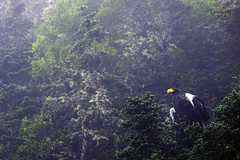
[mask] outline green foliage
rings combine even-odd
[[[47,40],[47,36],[46,38],[43,34],[42,36],[38,35],[37,38],[36,42],[33,45],[33,52],[35,53],[31,62],[32,70],[32,74],[33,78],[40,77],[44,80],[46,79],[47,81],[47,76],[49,75],[50,69],[51,68],[55,61],[55,56],[54,58],[53,52],[50,51],[48,47]]]
[[[112,25],[113,21],[116,21],[116,14],[117,16],[116,10],[112,7],[104,7],[106,8],[101,8],[96,16],[99,20],[101,20],[104,25],[106,25],[106,27],[108,27]]]
[[[192,153],[189,159],[194,159],[198,160],[205,159],[211,159],[209,160],[219,159],[219,155],[222,151],[224,148],[225,135],[226,136],[227,136],[226,127],[220,124],[215,123],[211,123],[210,125],[203,130],[199,136],[195,141],[195,144],[192,150]]]
[[[19,144],[18,137],[19,132],[18,132],[22,118],[26,116],[30,117],[37,112],[38,103],[35,98],[36,95],[32,92],[30,83],[31,75],[29,74],[30,68],[30,64],[27,57],[32,55],[30,51],[31,50],[32,36],[29,31],[33,26],[30,20],[22,16],[25,8],[24,5],[25,5],[23,1],[19,0],[20,1],[11,1],[10,8],[9,12],[3,17],[1,11],[0,22],[0,120],[0,124],[0,159],[12,159],[16,155],[16,151]],[[6,0],[4,6],[7,6]]]
[[[0,93],[0,102],[1,110],[0,117],[1,121],[0,134],[1,132],[0,144],[4,146],[0,149],[0,157],[5,159],[6,158],[7,158],[10,153],[15,154],[16,149],[19,144],[17,138],[17,137],[19,133],[18,131],[21,123],[21,119],[26,116],[30,117],[34,114],[38,112],[38,108],[39,104],[31,93],[34,93],[32,92],[30,93],[23,88],[23,89],[18,88],[14,85],[10,85],[5,85],[1,88]]]
[[[84,7],[85,1],[80,1],[70,0],[68,1],[59,1],[56,6],[56,8],[52,8],[47,18],[44,22],[39,28],[37,32],[37,39],[33,46],[32,50],[34,54],[31,60],[32,70],[32,74],[34,78],[39,77],[44,80],[49,80],[49,74],[52,73],[53,67],[57,65],[62,61],[68,59],[74,55],[68,54],[71,47],[75,43],[76,37],[80,36],[84,36],[82,32],[88,27],[85,15],[89,12]]]
[[[193,8],[193,9],[189,17],[191,17],[195,19],[196,21],[197,19],[204,20],[202,19],[208,20],[208,19],[210,20],[213,15],[212,13],[215,11],[222,10],[222,8],[218,5],[216,0],[185,0],[179,0],[182,2],[187,6],[189,6]],[[195,22],[194,20],[193,22]]]
[[[215,118],[216,116],[216,120],[222,122],[223,124],[228,126],[233,129],[239,128],[240,120],[239,114],[240,112],[240,92],[233,90],[230,94],[223,99],[223,101],[225,104],[215,108],[214,113]]]
[[[170,62],[174,67],[167,68],[169,70],[173,70],[173,75],[174,79],[173,85],[183,89],[207,98],[210,96],[219,103],[220,101],[225,95],[227,93],[233,89],[232,85],[226,85],[228,80],[232,84],[237,82],[232,77],[239,74],[235,69],[238,68],[238,64],[231,57],[237,53],[239,48],[238,46],[232,47],[227,47],[228,53],[224,53],[223,49],[228,45],[226,38],[227,36],[222,36],[226,33],[232,35],[233,31],[237,34],[234,30],[228,30],[226,26],[224,27],[221,25],[230,24],[235,25],[235,13],[233,12],[234,8],[227,8],[232,11],[225,18],[221,19],[215,14],[223,12],[226,10],[215,1],[209,0],[196,1],[180,0],[186,6],[190,6],[186,14],[183,18],[182,23],[176,28],[176,32],[185,34],[179,40],[173,52],[173,56],[170,57]],[[229,51],[234,47],[236,51]],[[219,68],[218,64],[223,64]],[[229,74],[224,74],[226,70]],[[216,26],[222,26],[220,28]],[[234,37],[233,35],[228,37]],[[204,87],[204,90],[200,89]],[[234,41],[237,42],[236,38]],[[228,64],[230,64],[230,68]]]
[[[239,159],[239,118],[238,114],[239,108],[239,96],[238,92],[231,93],[226,99],[225,104],[216,108],[214,113],[217,122],[211,124],[204,129],[195,124],[189,126],[183,122],[176,124],[163,121],[164,116],[168,115],[166,107],[160,118],[157,113],[159,108],[153,101],[153,96],[149,93],[145,93],[143,97],[129,99],[125,117],[118,112],[125,103],[126,97],[132,94],[138,95],[142,94],[142,84],[157,95],[163,95],[167,86],[176,87],[203,97],[213,109],[219,101],[236,83],[239,78],[239,7],[233,2],[221,6],[213,0],[178,0],[170,1],[148,0],[137,1],[127,0],[59,0],[54,7],[49,10],[42,9],[46,1],[28,2],[34,5],[33,17],[37,23],[38,17],[34,17],[34,13],[44,10],[43,22],[40,26],[36,26],[36,40],[32,43],[32,36],[28,29],[33,28],[33,23],[23,17],[32,7],[22,0],[11,1],[11,13],[0,19],[0,144],[0,159],[10,159],[13,154],[19,159],[114,159],[113,150],[113,139],[125,132],[118,126],[120,118],[126,118],[123,125],[128,132],[121,147],[117,152],[118,158],[127,159],[194,159]],[[161,101],[168,102],[167,97],[163,97]],[[41,105],[46,98],[45,104]]]
[[[10,16],[6,17],[0,17],[0,62],[1,82],[2,82],[6,84],[10,84],[12,83],[24,85],[30,78],[30,76],[28,72],[29,70],[29,63],[26,58],[32,54],[29,50],[31,46],[31,42],[32,38],[29,34],[29,30],[32,26],[31,22],[27,19],[21,17],[13,17]]]
[[[104,69],[102,70],[109,70],[109,68],[114,67],[115,67],[116,57],[117,52],[116,49],[115,49],[110,46],[108,41],[104,41],[100,43],[96,41],[92,41],[94,42],[91,45],[91,49],[92,49],[90,53],[93,56],[98,56],[95,58],[100,58],[100,67]],[[92,59],[94,59],[93,57]]]
[[[96,19],[100,20],[101,25],[110,32],[112,33],[109,33],[113,35],[116,34],[113,30],[115,25],[117,25],[121,19],[119,18],[120,16],[118,9],[118,8],[122,6],[122,2],[119,0],[107,0],[103,5],[98,11],[96,15]]]
[[[239,121],[240,93],[234,90],[229,94],[229,95],[225,97],[223,101],[225,104],[215,108],[214,111],[214,116],[218,122],[218,123],[213,122],[208,125],[203,131],[195,141],[195,143],[192,154],[191,159],[208,159],[212,160],[219,159],[239,159],[239,145],[240,141],[239,136],[240,130]]]
[[[160,118],[158,114],[160,107],[154,102],[153,97],[149,92],[145,92],[143,98],[136,97],[128,100],[128,107],[126,108],[126,112],[129,116],[129,120],[126,120],[121,124],[130,131],[124,139],[129,143],[123,150],[116,152],[118,159],[151,159],[156,151],[160,152],[161,140],[160,133],[162,129],[160,127]]]
[[[197,160],[208,159],[212,160],[219,159],[239,159],[239,132],[240,134],[239,125],[239,97],[240,93],[234,90],[229,95],[225,97],[223,101],[226,104],[218,106],[214,111],[214,115],[218,123],[212,122],[204,128],[197,124],[187,125],[185,121],[180,121],[176,124],[171,123],[158,132],[158,127],[163,128],[163,122],[159,123],[155,130],[161,138],[157,140],[159,145],[160,143],[165,147],[156,149],[158,150],[152,150],[151,154],[153,159],[193,159]],[[128,129],[129,133],[125,138],[129,144],[122,151],[118,151],[117,154],[120,159],[141,159],[145,156],[148,160],[150,155],[146,156],[147,150],[146,148],[154,148],[154,145],[149,146],[146,144],[151,144],[141,134],[145,129],[149,125],[144,125],[144,127],[141,125],[146,121],[141,121],[144,116],[140,106],[145,104],[142,99],[138,98],[139,99],[131,99],[134,101],[129,101],[131,105],[129,106],[130,108],[125,111],[130,115],[129,120],[124,121],[123,125]],[[146,147],[145,149],[141,148],[142,146]]]
[[[22,141],[22,144],[18,146],[18,150],[17,150],[19,158],[20,159],[24,160],[39,159],[45,159],[47,154],[49,153],[49,151],[51,144],[51,139],[47,137],[47,125],[45,121],[44,120],[44,115],[42,111],[41,114],[36,116],[33,122],[32,122],[25,117],[22,120],[21,126],[19,132],[19,140]]]
[[[240,151],[239,153],[240,145],[240,136],[239,138],[240,130],[240,92],[238,91],[233,90],[229,95],[225,97],[223,101],[226,104],[218,106],[214,111],[214,115],[216,118],[216,120],[222,122],[223,125],[225,130],[222,132],[220,132],[222,136],[224,136],[225,143],[224,144],[224,149],[220,152],[219,157],[219,158],[224,159],[239,159],[240,157]]]

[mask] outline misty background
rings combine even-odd
[[[51,160],[60,159],[102,160],[127,159],[130,155],[119,157],[115,154],[127,148],[127,142],[120,142],[126,133],[132,132],[122,125],[122,121],[130,118],[124,111],[128,97],[143,97],[143,91],[149,91],[155,95],[154,102],[161,107],[159,113],[161,119],[158,127],[162,128],[161,133],[162,139],[160,147],[153,152],[152,159],[219,159],[239,159],[239,115],[240,43],[240,3],[236,0],[176,0],[170,1],[162,0],[28,0],[0,0],[0,154],[0,159],[47,159]],[[187,92],[197,95],[205,102],[212,118],[205,130],[197,125],[190,126],[170,123],[168,112],[172,106],[171,97],[166,94],[167,88],[178,87],[183,93]],[[217,116],[230,118],[237,125],[232,126]],[[223,97],[229,96],[229,92],[233,94],[229,101],[222,102]],[[221,109],[225,103],[233,108]],[[232,139],[227,137],[236,137]]]

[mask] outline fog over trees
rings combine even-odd
[[[130,160],[195,160],[240,159],[240,48],[240,1],[234,0],[85,0],[0,0],[0,159],[13,160],[113,160],[117,159]],[[176,124],[169,119],[169,110],[173,105],[171,98],[167,93],[168,88],[177,88],[184,92],[195,94],[204,101],[211,118],[204,127],[197,123],[189,124],[183,119],[179,119]]]

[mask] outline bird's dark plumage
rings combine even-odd
[[[172,99],[173,101],[174,108],[171,108],[170,111],[170,116],[174,122],[178,117],[185,118],[186,118],[189,123],[195,122],[199,122],[203,127],[210,118],[208,112],[203,101],[199,99],[196,95],[193,95],[189,93],[185,93],[184,95],[181,94],[179,89],[168,89],[167,93],[172,93],[173,95]]]

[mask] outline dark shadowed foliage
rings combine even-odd
[[[239,159],[239,89],[240,72],[239,65],[240,35],[239,25],[240,5],[238,1],[216,0],[141,0],[135,1],[129,0],[0,0],[0,159],[32,159],[53,160],[64,159],[73,160],[77,159],[86,160],[144,159],[168,160]],[[208,110],[214,112],[205,128],[196,123],[187,124],[181,117],[176,124],[169,120],[169,110],[173,105],[169,96],[165,93],[166,89],[173,86],[197,95],[205,102]],[[149,90],[154,96],[144,90]],[[122,111],[128,102],[128,107]],[[121,141],[124,136],[126,141]],[[225,101],[221,101],[226,96]],[[125,125],[120,124],[125,121]]]

